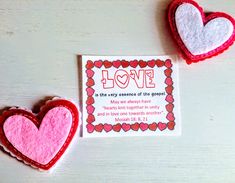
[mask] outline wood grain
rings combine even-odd
[[[36,1],[32,0],[0,0],[0,107],[18,105],[24,107],[31,108],[40,100],[47,96],[59,95],[78,100],[79,88],[77,54],[109,55],[154,55],[175,54],[175,47],[169,35],[164,17],[166,8],[170,0],[55,0],[51,1],[45,0]],[[210,182],[217,183],[233,183],[235,179],[235,140],[234,136],[235,124],[234,110],[235,106],[235,46],[223,54],[206,62],[189,66],[184,63],[180,63],[180,78],[182,125],[182,137],[147,137],[95,139],[85,139],[77,138],[69,152],[59,164],[52,173],[39,172],[18,162],[4,153],[0,152],[0,183],[73,182],[92,183],[121,182],[140,182],[145,183],[149,182],[202,183]],[[224,11],[235,17],[235,5],[234,0],[216,0],[212,1],[201,0],[197,1],[208,11]]]

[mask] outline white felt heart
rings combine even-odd
[[[178,7],[175,13],[175,21],[178,32],[183,42],[187,48],[189,52],[194,55],[199,55],[207,53],[217,48],[223,44],[232,36],[234,27],[231,21],[224,17],[220,17],[212,19],[205,25],[204,24],[201,13],[196,7],[189,3],[184,3]]]

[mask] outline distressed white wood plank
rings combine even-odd
[[[0,0],[0,107],[16,105],[30,108],[41,99],[46,96],[59,95],[78,100],[78,77],[77,54],[122,55],[159,55],[176,53],[174,45],[170,37],[164,20],[165,12],[169,0],[65,0],[42,0],[38,1],[28,0]],[[235,88],[235,46],[221,55],[206,62],[189,66],[184,63],[180,63],[180,79],[182,118],[182,137],[165,137],[90,139],[77,139],[74,145],[52,173],[38,172],[18,162],[0,151],[0,183],[60,182],[81,182],[85,183],[102,182],[140,182],[145,183],[149,182],[204,183],[208,182],[219,183],[223,182],[233,183],[235,179],[235,141],[234,136],[235,124],[234,120],[235,98],[234,94]],[[235,17],[235,5],[234,0],[216,0],[212,1],[198,0],[200,4],[210,11],[225,11]]]

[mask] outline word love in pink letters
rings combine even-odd
[[[143,70],[145,69],[133,70],[128,71],[121,69],[115,71],[115,73],[111,72],[108,70],[102,70],[102,80],[101,80],[104,89],[110,89],[115,87],[116,86],[122,89],[124,89],[128,87],[130,83],[130,82],[134,82],[134,85],[139,88],[155,88],[156,85],[154,81],[154,71],[153,69],[149,69]]]

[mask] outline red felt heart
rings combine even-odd
[[[229,15],[228,14],[219,12],[213,13],[208,14],[208,16],[205,15],[202,8],[194,1],[190,0],[173,0],[169,6],[168,9],[168,19],[172,35],[179,47],[179,49],[182,55],[186,60],[187,64],[195,63],[202,60],[215,56],[221,53],[230,47],[233,43],[235,39],[235,20]],[[187,46],[185,42],[183,40],[181,35],[182,33],[178,32],[179,28],[177,25],[176,15],[180,10],[181,6],[186,4],[186,5],[190,5],[196,12],[196,13],[192,14],[192,16],[196,16],[198,11],[201,15],[201,20],[205,28],[208,24],[212,24],[212,22],[218,20],[217,18],[222,18],[227,20],[230,21],[233,26],[233,32],[232,32],[230,37],[228,37],[226,41],[222,43],[221,41],[220,45],[215,48],[209,49],[204,52],[193,54],[190,50],[189,45]],[[181,16],[185,18],[185,20],[191,18],[189,17]],[[198,45],[197,41],[196,43],[192,42],[192,46],[193,44]],[[222,29],[226,29],[226,27],[219,27]],[[200,33],[200,34],[204,33],[204,29]],[[189,36],[190,31],[189,33],[185,34],[185,35]],[[216,39],[213,39],[209,41],[211,42]],[[218,34],[217,34],[216,36],[222,36]],[[203,44],[206,45],[205,41]],[[191,36],[194,37],[198,37],[196,36]],[[182,29],[183,31],[183,27],[182,25]]]
[[[166,76],[166,77],[170,77],[172,73],[172,69],[166,69],[164,72]]]
[[[78,125],[79,114],[76,106],[71,102],[67,100],[63,99],[55,99],[47,102],[41,109],[40,114],[35,115],[27,110],[16,108],[9,109],[3,112],[0,118],[0,137],[1,145],[14,156],[18,159],[20,159],[27,164],[42,170],[47,170],[51,168],[61,157],[64,153],[68,147],[76,132]],[[52,130],[57,128],[56,126],[52,126],[48,123],[53,123],[53,125],[60,124],[62,124],[59,118],[57,123],[53,122],[56,117],[57,119],[62,107],[69,111],[72,120],[71,123],[70,130],[68,131],[68,135],[59,133],[58,137],[54,135],[50,135],[49,133],[57,133],[57,131]],[[38,163],[43,161],[39,159],[46,153],[44,149],[48,149],[47,144],[49,143],[55,145],[55,143],[60,141],[60,139],[56,139],[60,136],[64,136],[64,141],[60,148],[55,153],[52,158],[50,158],[48,163]],[[43,146],[44,148],[40,147],[40,151],[34,149],[34,145],[32,141],[33,138],[37,139],[38,146]],[[17,123],[22,124],[15,129],[13,128]],[[47,141],[41,141],[44,137],[45,134],[47,137]],[[19,141],[23,141],[20,145],[15,143]],[[63,132],[63,128],[60,125],[59,129]],[[52,152],[55,147],[50,146]],[[43,154],[39,158],[37,153]],[[53,114],[52,110],[57,112]],[[20,128],[25,131],[19,131]],[[15,138],[19,136],[23,136],[20,138]],[[32,140],[28,143],[29,138]],[[16,118],[19,119],[21,120],[16,120]]]
[[[174,107],[175,106],[171,103],[170,103],[166,105],[166,109],[168,112],[172,112]]]

